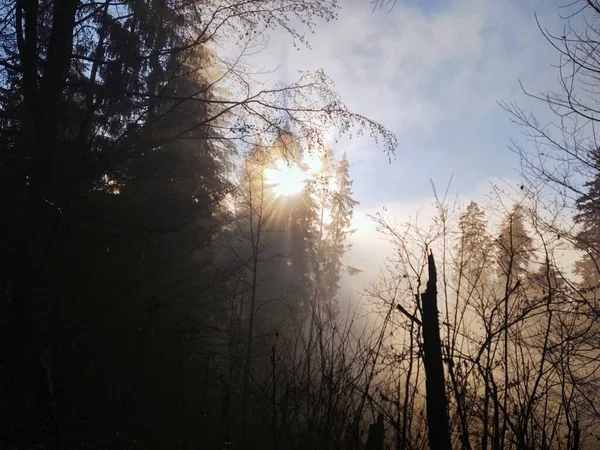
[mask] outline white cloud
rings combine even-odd
[[[471,0],[454,2],[438,14],[428,15],[399,1],[391,13],[371,12],[370,5],[366,0],[344,2],[338,22],[318,29],[312,39],[314,50],[295,52],[289,57],[289,65],[295,68],[324,68],[337,83],[338,90],[352,107],[381,121],[394,130],[401,131],[415,125],[431,132],[439,122],[453,119],[459,115],[477,117],[495,110],[497,100],[517,93],[519,78],[527,78],[532,71],[539,72],[537,65],[541,47],[544,43],[536,27],[532,13],[505,2]]]
[[[534,16],[537,11],[542,25],[558,31],[562,25],[558,16],[560,0],[455,0],[435,2],[444,5],[441,9],[418,9],[426,3],[413,0],[410,5],[399,0],[392,12],[373,11],[369,0],[344,0],[338,21],[324,25],[318,24],[310,40],[314,49],[293,50],[289,40],[282,34],[272,37],[268,50],[249,59],[254,67],[275,68],[283,63],[284,68],[272,76],[279,81],[294,79],[297,70],[324,69],[336,83],[336,89],[350,108],[382,123],[397,133],[400,144],[397,161],[390,167],[380,150],[366,140],[342,140],[336,147],[337,152],[348,151],[356,196],[366,209],[357,211],[355,223],[359,230],[353,239],[355,246],[348,256],[348,263],[368,272],[361,280],[372,279],[390,246],[375,232],[374,225],[364,218],[364,212],[376,212],[385,204],[390,215],[403,222],[425,204],[423,220],[432,216],[430,178],[444,185],[452,173],[456,174],[453,188],[467,204],[471,199],[484,203],[490,180],[501,177],[513,186],[517,185],[515,167],[518,160],[505,148],[510,137],[518,137],[519,130],[510,125],[508,115],[498,107],[497,102],[515,100],[536,108],[520,91],[519,79],[534,92],[551,88],[555,84],[557,55],[538,30]],[[282,60],[284,47],[290,50]]]

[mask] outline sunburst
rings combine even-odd
[[[279,195],[283,196],[287,196],[295,194],[301,191],[304,187],[308,174],[301,166],[295,163],[288,163],[283,160],[278,160],[273,167],[265,170],[265,175],[270,184],[272,184],[275,192]]]

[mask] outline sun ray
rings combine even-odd
[[[288,163],[283,160],[278,160],[273,167],[265,170],[265,175],[270,184],[272,184],[276,193],[282,196],[286,196],[295,194],[299,192],[304,188],[308,175],[299,165],[292,163]]]

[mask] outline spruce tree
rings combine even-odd
[[[487,230],[488,223],[485,217],[485,213],[476,202],[471,201],[467,207],[466,211],[460,215],[459,222],[459,240],[455,248],[457,252],[457,265],[456,269],[461,277],[465,279],[471,288],[483,282],[489,273],[489,264],[486,264],[490,255],[491,249],[491,239]]]
[[[512,280],[520,279],[523,276],[534,253],[533,242],[526,229],[523,208],[519,205],[515,205],[510,213],[508,213],[502,221],[499,235],[496,241],[497,260],[499,275],[502,279],[508,277]]]
[[[574,221],[579,227],[579,231],[576,236],[576,247],[584,252],[583,256],[575,263],[575,270],[577,274],[581,276],[585,285],[594,286],[600,282],[600,149],[594,151],[592,157],[594,162],[595,172],[594,177],[585,184],[587,192],[579,197],[576,202],[576,206],[577,212],[574,216]]]
[[[349,172],[349,162],[345,152],[334,168],[329,208],[330,208],[330,222],[326,225],[327,239],[327,255],[324,275],[324,285],[327,298],[333,299],[339,287],[339,282],[342,272],[346,270],[352,274],[358,270],[342,264],[343,255],[352,247],[347,242],[348,237],[354,232],[351,228],[354,207],[360,203],[353,198],[352,183]]]
[[[304,318],[309,314],[311,302],[314,295],[314,285],[316,265],[316,255],[318,235],[318,217],[317,204],[314,197],[315,193],[315,186],[310,182],[309,175],[304,166],[303,161],[307,151],[299,135],[289,131],[274,142],[274,151],[276,158],[290,164],[307,175],[299,192],[276,196],[273,226],[280,232],[272,234],[279,242],[273,244],[279,253],[285,257],[279,259],[279,269],[283,271],[284,295],[286,307],[291,314]]]
[[[318,156],[319,162],[318,172],[314,173],[310,181],[317,209],[316,239],[315,250],[315,288],[314,297],[319,306],[319,311],[321,312],[330,299],[331,293],[327,287],[327,279],[326,270],[331,251],[327,233],[327,222],[331,212],[330,210],[333,185],[334,165],[334,155],[332,149],[328,146],[323,146]]]

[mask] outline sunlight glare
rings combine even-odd
[[[282,160],[278,160],[273,168],[268,169],[265,171],[265,175],[274,188],[278,195],[286,196],[300,192],[304,187],[307,177],[307,173],[301,169],[297,164],[289,164]]]
[[[318,151],[314,151],[304,157],[304,164],[306,165],[308,172],[312,174],[316,174],[320,172],[322,164],[320,155]]]

